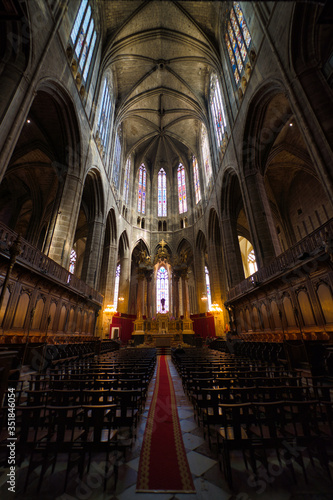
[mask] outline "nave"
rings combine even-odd
[[[56,459],[54,472],[49,468],[45,471],[39,493],[37,489],[43,463],[28,472],[31,461],[31,453],[26,455],[17,471],[16,498],[51,500],[93,499],[145,500],[208,499],[266,500],[331,499],[331,484],[325,467],[321,467],[317,456],[312,456],[313,466],[308,451],[304,446],[295,446],[296,454],[302,448],[302,460],[291,460],[291,465],[280,466],[274,450],[266,449],[269,466],[269,474],[264,470],[262,448],[256,449],[257,477],[254,476],[252,462],[247,471],[241,448],[231,449],[232,486],[226,473],[221,452],[217,453],[217,435],[222,436],[223,419],[210,419],[213,415],[214,400],[213,393],[218,389],[221,396],[218,405],[233,401],[233,406],[247,405],[249,401],[256,400],[257,404],[275,403],[294,391],[294,404],[301,394],[309,393],[309,401],[314,402],[314,397],[324,400],[331,396],[331,387],[323,385],[316,389],[309,382],[304,373],[287,373],[285,367],[271,366],[210,349],[194,349],[174,350],[167,359],[176,397],[178,415],[187,458],[195,488],[196,494],[136,493],[141,448],[156,380],[155,350],[122,349],[116,353],[105,353],[98,359],[92,358],[79,368],[73,364],[44,377],[34,373],[29,374],[30,382],[25,381],[20,405],[37,407],[39,403],[49,409],[57,396],[58,405],[66,399],[59,399],[59,386],[66,387],[68,406],[71,398],[79,397],[76,403],[94,402],[96,406],[102,407],[114,392],[112,385],[120,392],[125,368],[133,370],[135,359],[136,373],[142,372],[140,383],[141,391],[133,420],[129,422],[113,423],[118,432],[118,445],[110,449],[109,463],[113,465],[117,456],[117,480],[115,486],[115,472],[113,466],[107,472],[106,482],[104,466],[105,461],[104,448],[85,448],[85,467],[81,480],[77,474],[77,470],[69,461],[68,453],[59,454]],[[2,473],[0,486],[1,498],[10,498],[5,482],[8,478]],[[320,424],[321,431],[329,435],[332,422],[326,418]],[[137,376],[126,384],[132,384],[130,392],[135,395]],[[202,395],[205,391],[210,393],[209,402],[205,409]],[[95,388],[104,384],[104,400]],[[63,492],[68,465],[70,465],[66,493]],[[88,456],[91,460],[89,473],[87,467]],[[146,394],[144,390],[144,381],[148,381]],[[71,408],[78,406],[72,398]],[[97,427],[97,422],[91,422],[91,427]],[[294,444],[290,441],[291,445],[288,449],[293,451]],[[266,378],[266,390],[262,383]],[[144,364],[148,370],[141,371]],[[281,383],[283,378],[284,385],[283,393]],[[49,391],[51,378],[53,387]]]

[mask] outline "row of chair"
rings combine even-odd
[[[299,371],[289,371],[285,366],[270,364],[263,361],[212,350],[195,350],[187,349],[184,356],[172,356],[176,367],[183,381],[184,388],[193,404],[195,415],[211,447],[214,436],[219,460],[229,485],[232,486],[232,468],[231,451],[236,450],[241,451],[246,465],[250,464],[256,474],[258,459],[267,470],[269,455],[275,452],[275,458],[280,461],[282,450],[292,442],[305,448],[312,464],[314,464],[314,456],[330,476],[329,465],[331,458],[330,449],[333,438],[332,417],[333,394],[332,387],[323,380],[306,377]],[[307,481],[306,471],[302,454],[299,454],[298,460]],[[288,462],[290,471],[295,479],[293,464]]]

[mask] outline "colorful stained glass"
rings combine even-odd
[[[163,168],[159,171],[158,176],[158,216],[163,217],[167,216],[167,210],[166,189],[166,174]]]
[[[230,23],[228,23],[228,33],[230,38],[233,51],[235,55],[239,72],[241,74],[243,70],[243,64],[239,51],[235,37]]]
[[[123,197],[126,205],[127,203],[128,205],[129,188],[129,184],[131,165],[131,161],[129,157],[128,159],[125,167],[124,186],[124,190]]]
[[[205,168],[206,179],[207,185],[212,174],[211,161],[210,153],[209,144],[207,133],[205,126],[203,124],[202,129],[201,143],[203,161]]]
[[[145,165],[141,165],[139,169],[139,173],[138,192],[138,212],[144,214],[145,214],[145,200],[146,180],[146,170],[144,166]]]
[[[195,196],[196,204],[201,200],[200,181],[199,176],[198,163],[196,157],[193,157],[193,172],[194,180]]]
[[[157,296],[156,295],[157,302],[157,313],[165,313],[169,311],[169,279],[167,269],[161,266],[157,273],[156,280],[156,286]],[[162,306],[161,299],[164,299],[164,311]]]
[[[185,170],[184,165],[180,164],[177,171],[178,189],[179,211],[180,214],[187,212],[186,190],[185,174]]]
[[[205,273],[206,289],[208,305],[208,309],[210,310],[212,302],[211,300],[211,296],[210,281],[209,272],[207,266],[205,266]]]
[[[115,284],[114,293],[114,299],[113,304],[115,309],[117,309],[118,301],[119,290],[120,276],[121,265],[119,264],[118,263],[116,270]]]
[[[243,62],[244,62],[247,56],[247,52],[243,38],[234,12],[235,11],[231,10],[230,18],[234,32],[237,41],[238,47],[242,57]]]
[[[233,4],[234,8],[238,21],[240,27],[242,31],[245,42],[247,47],[249,47],[251,43],[251,36],[245,20],[244,17],[243,13],[240,6],[239,2],[234,2]]]
[[[229,38],[227,34],[225,34],[225,40],[228,52],[229,58],[231,63],[234,76],[236,83],[237,84],[238,84],[240,77],[239,78],[239,73],[237,67],[236,62],[233,51],[232,50]]]
[[[251,36],[248,28],[241,8],[239,2],[233,2],[233,7],[230,12],[229,20],[227,26],[227,32],[225,35],[225,40],[229,57],[231,64],[236,84],[238,84],[240,80],[240,76],[244,69],[244,64],[248,55],[247,50],[251,43]]]

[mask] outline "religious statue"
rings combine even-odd
[[[145,250],[141,250],[139,256],[138,264],[139,262],[139,264],[144,263],[145,263],[147,255],[146,256],[146,252]]]
[[[159,262],[169,262],[169,258],[170,258],[169,254],[166,248],[164,248],[166,244],[167,243],[163,240],[160,242],[161,246],[158,250],[154,260],[154,265]]]
[[[165,298],[161,298],[162,311],[166,310],[165,309]]]

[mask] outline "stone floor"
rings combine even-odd
[[[150,385],[145,409],[138,424],[136,441],[126,459],[119,467],[119,476],[115,492],[113,477],[108,480],[106,491],[103,491],[103,482],[99,461],[93,462],[89,473],[84,476],[82,481],[73,473],[65,494],[63,490],[65,464],[58,460],[55,472],[51,475],[51,469],[46,473],[40,493],[36,492],[38,476],[36,470],[30,480],[26,493],[23,493],[23,486],[26,476],[28,462],[23,463],[16,476],[16,493],[8,493],[6,471],[0,469],[0,500],[15,499],[34,500],[151,500],[294,500],[333,500],[333,487],[324,471],[318,466],[314,468],[307,462],[309,482],[306,484],[300,467],[295,462],[294,467],[296,473],[297,485],[293,480],[289,470],[282,468],[272,460],[271,474],[267,476],[263,470],[256,481],[244,467],[242,458],[237,453],[233,454],[232,465],[233,469],[234,491],[230,491],[219,468],[214,443],[211,450],[203,436],[203,432],[195,420],[192,407],[183,390],[181,381],[169,356],[170,369],[175,389],[179,416],[186,452],[196,491],[196,494],[136,493],[136,484],[141,446],[155,382],[155,374]]]

